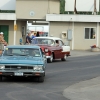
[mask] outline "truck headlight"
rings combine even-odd
[[[36,71],[40,71],[43,70],[42,66],[34,66],[34,70]]]
[[[0,69],[5,69],[5,66],[4,65],[0,65]]]

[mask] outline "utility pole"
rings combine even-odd
[[[74,5],[74,14],[78,13],[77,12],[76,5],[76,0],[75,0]]]
[[[96,6],[96,0],[94,0],[94,14],[95,16],[97,11]]]

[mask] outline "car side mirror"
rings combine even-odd
[[[44,52],[42,52],[43,57],[46,58],[46,56]]]

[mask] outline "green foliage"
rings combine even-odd
[[[65,12],[65,0],[61,0],[60,3],[60,14],[64,14]]]
[[[0,13],[15,13],[15,10],[0,10]]]

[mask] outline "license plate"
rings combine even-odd
[[[17,76],[23,76],[23,72],[15,72],[14,75]]]

